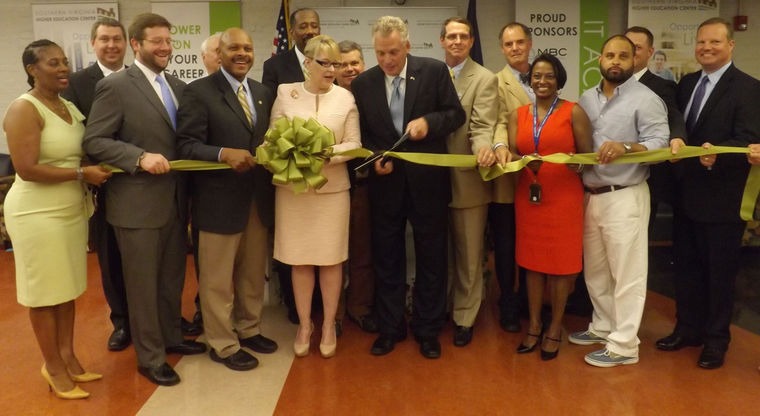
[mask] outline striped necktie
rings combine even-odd
[[[452,68],[449,68],[449,72],[452,82],[455,81],[455,74]]]
[[[248,104],[247,98],[246,91],[242,84],[240,84],[237,91],[237,97],[245,115],[249,125],[249,127],[253,127],[252,121],[252,117],[250,108]]]

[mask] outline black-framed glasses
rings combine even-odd
[[[324,68],[327,69],[331,66],[335,69],[337,69],[341,68],[342,64],[341,62],[333,62],[320,60],[314,59],[314,61]]]

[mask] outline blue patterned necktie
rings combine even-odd
[[[402,136],[403,119],[404,103],[403,105],[404,99],[400,90],[400,84],[403,78],[396,76],[393,80],[393,89],[389,106],[390,112],[395,129],[399,136]]]
[[[159,75],[157,75],[155,80],[159,83],[163,102],[173,126],[176,131],[176,116],[177,110],[175,104],[168,86],[163,78]]]
[[[704,76],[701,80],[695,92],[690,109],[686,122],[689,133],[694,129],[700,110],[701,105],[703,100],[706,88],[706,85],[709,80],[707,76]]]

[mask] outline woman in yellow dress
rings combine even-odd
[[[6,198],[5,211],[7,228],[13,244],[16,270],[17,298],[19,303],[30,308],[30,320],[45,362],[40,373],[58,397],[68,399],[86,398],[90,395],[74,383],[98,380],[102,375],[86,372],[75,355],[73,347],[74,301],[86,288],[86,266],[87,220],[92,207],[86,199],[85,183],[100,185],[112,174],[99,166],[81,166],[82,151],[81,144],[84,132],[83,117],[73,104],[60,98],[59,93],[67,87],[69,75],[68,62],[61,48],[50,40],[39,40],[27,45],[21,57],[32,89],[13,102],[8,109],[3,124],[13,164],[17,173],[15,181]]]

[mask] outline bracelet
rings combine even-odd
[[[76,178],[78,181],[82,181],[84,176],[83,173],[83,169],[80,167],[79,166],[76,170]]]
[[[504,143],[500,142],[498,143],[497,143],[492,146],[492,150],[495,151],[500,147],[506,147],[508,146]]]

